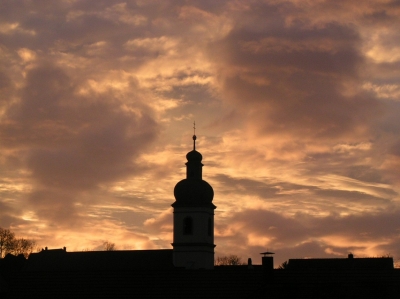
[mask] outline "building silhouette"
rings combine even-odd
[[[0,299],[15,298],[214,298],[398,298],[400,294],[400,269],[393,269],[393,258],[355,258],[351,253],[347,258],[337,259],[289,259],[286,269],[274,269],[272,253],[264,251],[261,264],[253,265],[250,258],[247,265],[229,266],[214,266],[214,211],[216,207],[212,202],[214,195],[212,187],[202,179],[202,156],[196,149],[196,136],[193,135],[193,150],[186,155],[186,178],[177,183],[174,190],[175,201],[172,205],[174,214],[173,221],[173,249],[146,250],[68,252],[66,248],[58,249],[44,249],[40,252],[31,254],[27,260],[23,255],[15,256],[8,254],[4,259],[0,259]]]

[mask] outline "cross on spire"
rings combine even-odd
[[[193,150],[195,150],[195,145],[196,137],[195,133],[196,127],[195,126],[195,122],[194,120],[193,126],[194,132],[193,139],[194,143],[193,144]]]

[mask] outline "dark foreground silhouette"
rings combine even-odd
[[[64,248],[31,254],[27,260],[22,256],[7,255],[4,259],[0,259],[0,298],[209,298],[400,298],[400,269],[393,269],[393,258],[379,258],[359,259],[355,258],[327,259],[289,260],[287,269],[272,269],[273,257],[263,258],[263,265],[217,266],[212,270],[199,269],[195,270],[173,267],[173,250],[104,251],[94,252],[67,252]]]

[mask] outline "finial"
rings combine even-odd
[[[193,124],[194,126],[193,127],[194,131],[193,140],[194,141],[193,146],[193,150],[195,150],[195,144],[196,138],[195,131],[196,129],[195,124],[195,120]]]

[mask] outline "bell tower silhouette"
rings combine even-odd
[[[193,150],[186,154],[187,161],[186,166],[186,178],[177,183],[174,189],[174,194],[176,201],[171,205],[174,209],[173,222],[173,262],[175,267],[184,267],[190,269],[212,269],[214,266],[214,236],[214,210],[216,207],[212,202],[214,195],[213,187],[202,179],[202,155],[196,149],[196,136],[194,133],[193,138]]]

